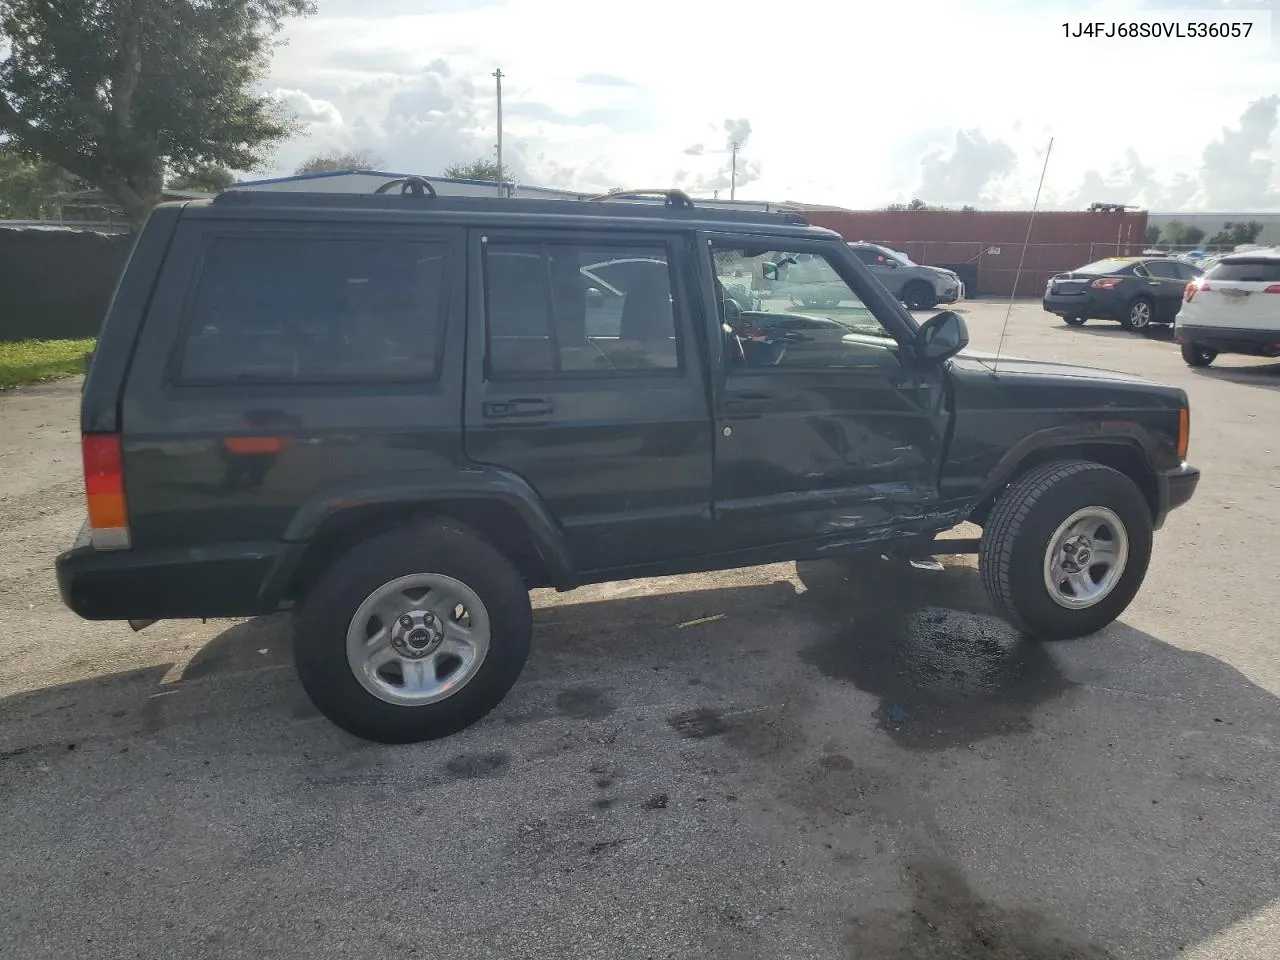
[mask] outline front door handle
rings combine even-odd
[[[488,418],[522,417],[539,416],[550,414],[554,409],[553,401],[543,398],[520,398],[501,401],[490,401],[483,404],[483,415]]]

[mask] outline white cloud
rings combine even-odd
[[[902,8],[810,0],[801,13],[768,0],[739,0],[728,19],[723,8],[674,0],[646,0],[642,17],[626,29],[602,31],[600,6],[588,0],[321,0],[319,16],[290,24],[267,85],[303,119],[311,135],[280,150],[273,172],[286,173],[304,157],[328,146],[375,151],[396,171],[434,173],[450,162],[492,156],[497,135],[493,69],[504,71],[504,162],[523,179],[590,189],[678,182],[693,190],[728,188],[728,143],[739,140],[739,196],[876,206],[920,194],[926,201],[1014,206],[1030,204],[1048,137],[1056,138],[1045,189],[1045,204],[1134,196],[1151,205],[1280,203],[1268,157],[1274,155],[1275,100],[1240,122],[1242,110],[1278,90],[1276,48],[1208,41],[1092,42],[1062,38],[1062,21],[1118,19],[1130,11],[1175,10],[1184,0],[1062,0],[1054,13],[1014,0],[980,0],[962,8],[941,0],[919,0],[911,6],[909,53],[904,53]],[[804,65],[784,77],[759,70],[764,61]],[[1259,5],[1195,0],[1194,8],[1257,9]],[[786,33],[799,46],[781,55],[771,40]],[[1151,89],[1135,90],[1134,77],[1152,81]]]

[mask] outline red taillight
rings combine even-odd
[[[1123,278],[1112,278],[1101,278],[1092,282],[1091,287],[1098,289],[1106,290],[1111,289],[1121,283]]]
[[[1272,284],[1263,290],[1262,292],[1267,293],[1280,293],[1280,284]]]
[[[120,437],[114,434],[85,434],[82,438],[82,448],[86,497],[91,537],[94,546],[101,550],[126,549],[130,546],[126,504],[124,495],[122,457]]]
[[[1189,302],[1192,300],[1198,288],[1196,282],[1189,282],[1184,289],[1184,301]]]

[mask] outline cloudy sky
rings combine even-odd
[[[492,156],[496,135],[493,69],[504,70],[504,160],[521,182],[586,189],[679,185],[703,195],[728,195],[729,141],[742,142],[737,197],[876,207],[918,196],[929,202],[1015,208],[1031,205],[1049,139],[1054,138],[1041,205],[1074,209],[1095,201],[1138,203],[1154,210],[1280,211],[1280,47],[1269,22],[1280,32],[1280,0],[1110,0],[1106,3],[924,0],[878,5],[829,0],[706,3],[667,0],[319,0],[319,15],[289,24],[266,86],[305,123],[306,135],[281,147],[265,174],[288,174],[310,154],[336,148],[371,150],[392,171],[437,174],[449,163]],[[1098,39],[1064,37],[1063,23],[1128,21],[1134,17],[1189,21],[1208,13],[1255,21],[1250,39]]]

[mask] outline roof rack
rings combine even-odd
[[[209,205],[212,210],[315,210],[378,211],[397,214],[447,217],[475,215],[496,218],[543,216],[576,217],[593,219],[624,218],[630,220],[659,219],[693,223],[753,223],[809,226],[807,219],[799,213],[725,209],[710,206],[683,205],[678,198],[670,203],[636,201],[611,203],[585,200],[462,195],[451,194],[439,187],[434,196],[424,187],[420,196],[410,184],[402,184],[399,193],[392,182],[383,193],[368,192],[350,193],[344,192],[231,188],[206,201],[193,201]]]
[[[663,197],[665,206],[669,208],[696,209],[692,199],[682,190],[672,188],[670,189],[648,189],[619,191],[589,198],[589,202],[597,202],[655,197]]]

